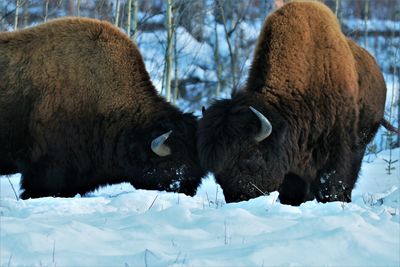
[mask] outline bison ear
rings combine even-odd
[[[254,138],[256,142],[260,142],[267,138],[272,132],[272,126],[268,119],[261,113],[257,110],[251,106],[249,107],[251,110],[256,116],[257,116],[260,122],[261,128],[260,126],[260,130]]]
[[[164,143],[168,138],[172,132],[172,130],[168,132],[161,135],[153,140],[151,144],[151,148],[154,153],[161,157],[163,157],[167,156],[171,154],[171,149],[165,144]]]
[[[202,108],[202,115],[204,118],[204,112],[205,114],[206,109],[203,105]]]

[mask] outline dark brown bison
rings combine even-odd
[[[315,198],[320,202],[335,201],[351,201],[351,193],[356,181],[367,144],[374,136],[383,118],[386,88],[383,78],[375,61],[368,53],[343,35],[334,15],[325,5],[314,2],[292,2],[279,9],[268,17],[264,24],[258,40],[251,68],[245,89],[228,100],[218,100],[206,111],[199,123],[198,136],[198,149],[201,161],[206,169],[215,173],[216,181],[221,185],[227,202],[231,202],[250,199],[278,189],[281,203],[296,205]]]
[[[47,196],[73,196],[77,193],[83,194],[103,185],[129,181],[135,188],[177,191],[193,196],[204,174],[198,162],[196,143],[197,120],[192,114],[184,114],[159,96],[150,79],[139,51],[129,38],[109,23],[91,19],[66,18],[43,24],[39,26],[15,32],[0,33],[0,174],[8,174],[18,172],[22,173],[21,188],[25,190],[21,195],[22,199]]]

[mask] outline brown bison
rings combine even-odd
[[[351,192],[356,182],[367,143],[373,138],[383,118],[386,88],[383,78],[375,61],[368,53],[342,34],[338,22],[330,10],[322,4],[314,2],[292,2],[279,9],[268,17],[264,24],[258,40],[251,68],[245,90],[233,96],[232,99],[216,101],[205,113],[199,123],[198,136],[198,149],[201,161],[206,169],[215,173],[216,181],[221,185],[227,202],[231,202],[250,199],[278,189],[281,203],[296,205],[315,198],[320,202],[335,201],[351,201]]]
[[[150,79],[139,51],[134,43],[117,28],[106,22],[90,19],[67,18],[49,22],[32,28],[10,33],[0,33],[0,174],[22,173],[21,188],[25,190],[21,195],[22,199],[47,196],[73,197],[76,193],[84,194],[103,185],[129,181],[135,188],[177,191],[190,195],[194,195],[204,173],[198,163],[196,144],[197,120],[192,114],[184,114],[159,96]]]

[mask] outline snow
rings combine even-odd
[[[387,150],[365,160],[358,183],[353,192],[353,203],[336,202],[324,204],[311,201],[295,207],[280,204],[277,200],[278,192],[248,201],[226,204],[221,189],[214,181],[212,175],[205,178],[195,197],[190,197],[180,194],[154,191],[136,190],[128,184],[120,184],[103,188],[84,197],[66,198],[44,198],[17,201],[7,176],[0,177],[0,266],[400,266],[400,161],[394,164],[395,168],[389,176],[386,169],[391,155],[392,160],[400,159],[400,148],[391,152]],[[8,177],[18,191],[19,175]]]

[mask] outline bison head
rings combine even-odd
[[[199,121],[198,138],[198,149],[201,163],[206,170],[214,172],[216,180],[222,187],[227,202],[246,200],[277,190],[283,179],[286,169],[283,151],[285,146],[284,142],[286,134],[286,123],[278,113],[264,104],[259,99],[247,97],[243,94],[236,96],[230,100],[218,100],[208,109],[204,111],[203,118]]]
[[[196,145],[196,141],[197,119],[191,114],[176,113],[175,115],[168,114],[168,116],[159,119],[158,126],[153,129],[145,131],[151,135],[145,134],[139,136],[145,136],[141,141],[130,143],[130,152],[131,158],[130,162],[140,162],[141,166],[135,166],[131,172],[135,174],[131,183],[135,188],[142,189],[154,189],[184,193],[193,197],[205,173],[199,163],[198,155]],[[136,132],[134,136],[138,136]]]

